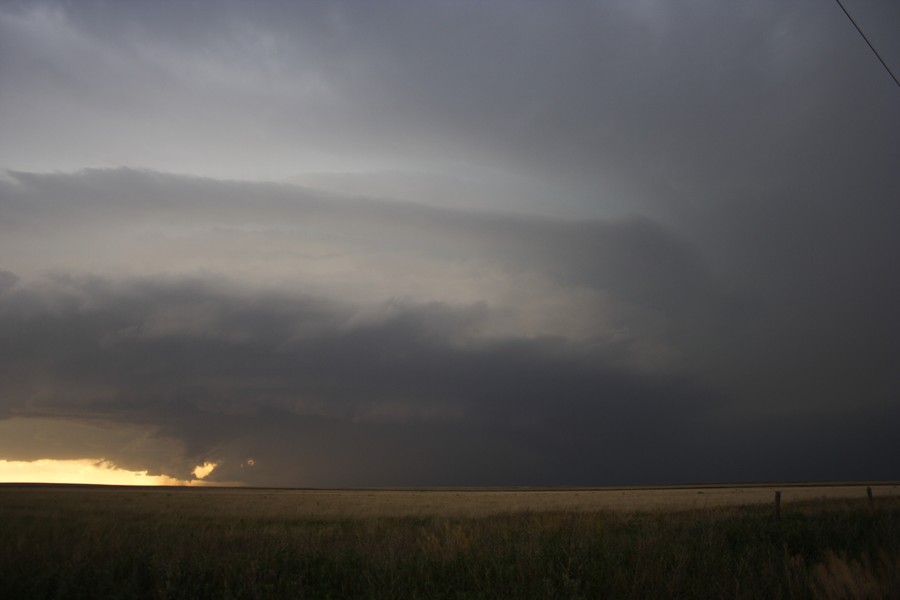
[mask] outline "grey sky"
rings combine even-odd
[[[898,415],[900,202],[900,92],[834,2],[644,2],[116,2],[0,2],[0,372],[0,459],[104,457],[120,465],[183,478],[203,460],[219,463],[211,478],[267,485],[572,484],[767,479],[899,478],[890,458],[900,450],[889,428]],[[846,1],[894,70],[900,69],[900,9],[885,2]]]

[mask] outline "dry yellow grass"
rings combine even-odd
[[[0,485],[0,598],[114,597],[223,598],[369,597],[374,598],[636,598],[665,597],[900,598],[900,483],[873,484],[875,511],[866,506],[866,485],[766,485],[730,487],[543,489],[305,490]],[[782,492],[782,519],[773,520],[771,505],[776,488]]]
[[[782,491],[782,505],[821,499],[865,499],[867,484],[834,485],[784,484],[777,485],[607,488],[451,489],[431,489],[417,490],[399,489],[307,490],[239,488],[152,488],[90,487],[91,493],[83,496],[85,502],[98,502],[97,492],[103,493],[103,506],[110,509],[118,503],[134,503],[144,496],[155,505],[180,514],[200,516],[210,511],[223,516],[352,518],[424,516],[480,516],[516,512],[646,511],[699,509],[773,502],[775,490]],[[27,496],[66,493],[66,503],[77,501],[71,487],[19,486],[5,485],[6,490],[17,489],[28,493],[16,495],[24,502]],[[900,495],[900,483],[871,484],[875,498]]]

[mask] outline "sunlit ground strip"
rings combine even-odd
[[[110,462],[100,459],[57,460],[53,459],[41,459],[34,461],[14,461],[0,460],[0,482],[13,483],[65,483],[121,485],[166,485],[189,486],[207,486],[216,484],[202,480],[217,466],[213,463],[205,463],[195,468],[194,475],[199,479],[183,480],[164,475],[149,475],[147,471],[131,471],[120,468]]]

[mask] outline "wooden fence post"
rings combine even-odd
[[[775,491],[774,517],[777,522],[780,518],[781,491]]]
[[[874,502],[872,490],[871,486],[867,486],[867,494],[869,509],[872,510],[874,509]]]

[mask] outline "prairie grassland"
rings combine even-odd
[[[875,507],[868,506],[864,486],[777,487],[783,492],[781,520],[772,517],[773,487],[604,490],[271,490],[0,485],[0,598],[140,597],[149,598],[699,598],[900,598],[900,496],[896,485],[873,486]]]
[[[518,512],[562,512],[686,510],[757,504],[772,504],[775,490],[781,490],[784,505],[800,502],[866,498],[866,484],[817,485],[782,484],[778,485],[599,488],[536,488],[376,489],[342,490],[226,488],[30,485],[0,484],[0,509],[6,507],[6,502],[32,503],[36,506],[59,503],[71,510],[88,511],[100,504],[108,510],[141,510],[174,512],[186,517],[200,517],[211,512],[222,517],[290,518],[295,517],[351,518],[392,517],[475,517]],[[900,495],[900,483],[870,484],[876,498]]]

